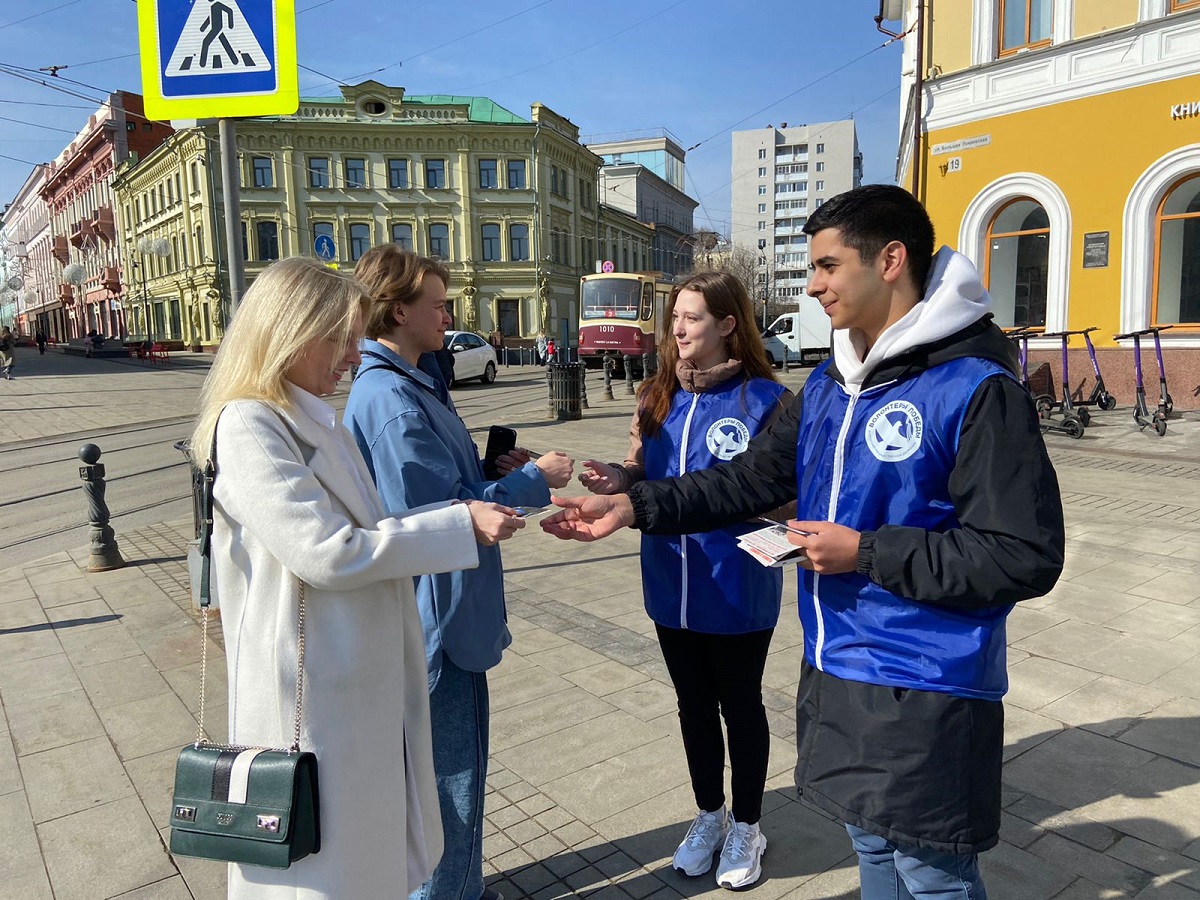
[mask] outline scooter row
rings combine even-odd
[[[1022,382],[1033,396],[1040,417],[1042,433],[1054,432],[1062,433],[1074,439],[1081,438],[1091,419],[1089,406],[1108,411],[1116,407],[1116,399],[1106,388],[1090,333],[1099,330],[1095,327],[1078,330],[1045,333],[1023,328],[1006,329],[1006,333],[1018,344]],[[1114,336],[1115,340],[1133,339],[1136,395],[1133,418],[1139,429],[1150,427],[1160,436],[1165,436],[1167,429],[1167,419],[1173,410],[1173,399],[1169,393],[1159,333],[1172,327],[1168,325],[1144,329]],[[1059,338],[1061,342],[1062,385],[1061,400],[1056,397],[1051,376],[1047,389],[1035,389],[1031,385],[1028,369],[1028,344],[1030,337]],[[1072,397],[1068,360],[1069,338],[1080,334],[1085,342],[1095,380],[1092,391],[1086,399],[1076,400]],[[1141,360],[1141,337],[1152,335],[1154,343],[1159,375],[1159,403],[1152,413],[1147,402]],[[1061,419],[1053,420],[1055,410],[1061,411]]]

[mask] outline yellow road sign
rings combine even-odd
[[[299,104],[294,0],[137,0],[143,93],[147,118],[159,120],[294,114]]]

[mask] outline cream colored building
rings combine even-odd
[[[370,82],[342,88],[339,97],[302,100],[296,115],[239,120],[237,127],[243,241],[247,283],[272,260],[295,255],[319,256],[331,247],[328,262],[348,270],[369,247],[392,240],[420,254],[441,257],[452,272],[450,295],[456,327],[489,333],[498,329],[508,342],[532,341],[540,329],[575,340],[580,277],[613,252],[648,267],[653,229],[597,202],[597,174],[602,160],[578,143],[578,129],[568,120],[536,102],[527,121],[483,97],[405,94],[404,89]],[[131,283],[135,309],[145,306],[154,338],[213,347],[228,313],[220,178],[215,127],[203,126],[182,132],[137,163],[123,168],[115,185],[124,233],[123,254],[145,274],[144,283]],[[182,189],[165,205],[159,202],[160,187],[177,181]],[[146,240],[166,242],[167,255],[146,252]]]

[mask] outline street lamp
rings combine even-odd
[[[71,263],[64,267],[62,275],[64,283],[76,288],[80,287],[86,276],[86,271],[83,265],[76,263]],[[78,320],[75,309],[76,299],[72,290],[72,302],[71,307],[68,312],[71,318]],[[82,326],[78,329],[82,332]]]

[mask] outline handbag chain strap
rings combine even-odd
[[[301,716],[303,706],[306,610],[304,581],[298,579],[298,613],[297,668],[293,741],[289,748],[265,748],[228,744],[218,744],[204,739],[204,714],[206,695],[207,652],[209,629],[209,614],[211,603],[211,542],[213,522],[213,488],[215,480],[216,436],[214,431],[211,452],[203,471],[202,508],[203,513],[201,533],[199,539],[202,562],[200,592],[202,631],[200,686],[197,728],[194,744],[231,750],[274,749],[283,752],[300,752]]]

